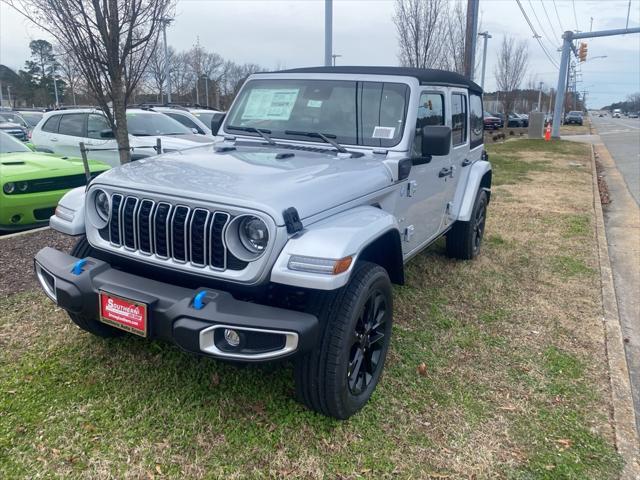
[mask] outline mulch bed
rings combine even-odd
[[[44,247],[49,246],[64,251],[70,251],[77,239],[62,234],[51,229],[47,229],[13,237],[0,237],[0,297],[4,297],[20,291],[31,290],[38,287],[38,283],[34,273],[33,260],[36,253]]]

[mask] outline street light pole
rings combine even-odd
[[[168,18],[162,18],[163,38],[164,48],[165,72],[165,76],[167,87],[167,103],[172,103],[171,92],[171,81],[169,69],[168,45],[167,42],[166,29],[167,25],[171,23],[172,20]]]
[[[55,71],[53,77],[54,83],[55,101],[55,105],[57,109],[59,106],[59,98],[58,94],[57,81],[55,73]]]
[[[325,0],[325,49],[324,62],[325,66],[331,66],[332,62],[332,0]]]
[[[487,31],[484,32],[480,33],[477,35],[484,37],[483,46],[483,56],[482,65],[481,82],[481,86],[484,90],[485,75],[486,67],[487,45],[487,42],[489,38],[493,38],[492,37]]]
[[[206,106],[209,107],[209,99],[208,80],[208,76],[205,76],[205,86],[206,102]]]
[[[539,84],[539,93],[538,100],[537,109],[540,113],[542,110],[541,104],[542,98],[542,91],[543,83],[542,80]]]

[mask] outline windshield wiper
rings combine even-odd
[[[226,128],[229,129],[239,130],[241,131],[257,133],[267,141],[271,145],[276,145],[276,142],[268,135],[271,134],[271,130],[253,127],[235,126],[227,125]]]
[[[330,134],[325,134],[317,132],[294,131],[290,130],[285,130],[284,134],[290,135],[294,135],[305,136],[313,138],[320,138],[325,142],[330,144],[334,147],[341,153],[349,153],[346,149],[334,140],[333,139],[337,138],[336,135]]]

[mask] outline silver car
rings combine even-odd
[[[365,405],[379,381],[391,341],[393,314],[392,284],[405,284],[405,263],[443,235],[451,258],[472,259],[480,253],[490,195],[492,170],[483,146],[483,112],[480,86],[453,72],[389,67],[319,67],[252,75],[244,84],[222,124],[215,144],[142,160],[109,170],[95,179],[88,188],[71,191],[61,201],[51,221],[52,228],[78,238],[71,254],[47,247],[35,257],[36,272],[44,292],[82,328],[102,338],[128,333],[173,341],[187,351],[230,361],[259,362],[288,358],[294,361],[297,398],[311,409],[338,419],[348,418]]]

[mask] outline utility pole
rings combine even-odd
[[[12,104],[11,93],[11,86],[9,85],[7,85],[7,89],[8,97],[9,107],[12,108],[13,108]]]
[[[208,80],[208,76],[205,76],[205,86],[206,102],[206,106],[209,107],[209,99]]]
[[[324,66],[332,66],[332,6],[333,0],[325,0],[325,45]]]
[[[2,87],[2,82],[0,82],[0,107],[2,107],[3,100]]]
[[[59,106],[59,98],[58,94],[57,81],[56,76],[54,71],[53,77],[54,83],[55,102],[55,107],[58,108]]]
[[[467,0],[467,11],[466,22],[465,39],[464,62],[464,74],[469,80],[473,80],[474,74],[475,52],[475,48],[477,36],[477,22],[478,16],[479,0]]]
[[[560,139],[560,130],[561,116],[567,82],[567,69],[569,62],[569,58],[573,45],[573,40],[609,36],[622,35],[632,33],[640,33],[640,27],[609,30],[590,32],[575,33],[571,31],[564,31],[562,51],[557,88],[557,93],[554,110],[552,138],[556,139]]]
[[[587,110],[586,103],[587,91],[583,91],[582,94],[582,110],[585,111]]]
[[[542,93],[543,81],[539,82],[539,93],[537,107],[537,109],[540,113],[542,110],[541,104],[542,98]]]
[[[482,63],[481,82],[481,86],[484,90],[485,75],[486,67],[487,45],[488,39],[493,37],[489,34],[488,30],[484,32],[478,34],[478,36],[480,36],[484,37],[483,46],[483,58]]]
[[[172,19],[168,18],[163,18],[162,21],[163,34],[164,52],[165,67],[164,70],[167,87],[167,103],[172,103],[171,94],[171,83],[169,63],[168,48],[166,32],[166,27],[171,23]]]

